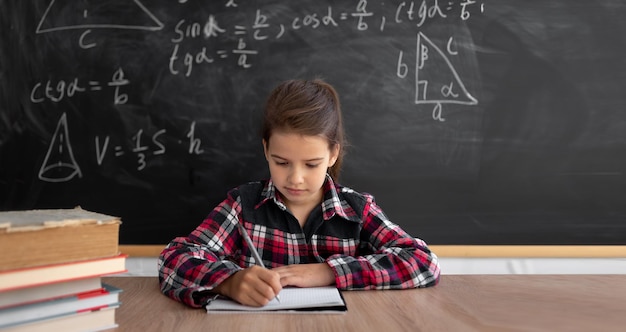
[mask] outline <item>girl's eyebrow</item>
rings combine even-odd
[[[306,160],[304,161],[306,162],[310,162],[323,160],[325,158],[321,157],[317,157],[319,158],[314,158]],[[288,160],[288,159],[275,154],[271,154],[270,156],[274,158],[280,159],[283,160]]]

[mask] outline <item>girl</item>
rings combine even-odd
[[[440,271],[436,255],[429,250],[426,243],[409,235],[386,217],[371,195],[354,191],[335,182],[338,177],[346,144],[338,95],[333,87],[320,80],[292,80],[282,83],[271,92],[265,108],[262,130],[262,142],[271,177],[264,181],[245,184],[230,191],[226,197],[189,236],[175,238],[162,252],[158,261],[161,290],[165,295],[193,307],[202,307],[210,296],[221,294],[249,306],[263,306],[276,297],[285,286],[306,287],[334,285],[340,289],[397,289],[434,286],[439,281]],[[238,229],[239,223],[249,234],[267,269],[257,266],[252,253]]]

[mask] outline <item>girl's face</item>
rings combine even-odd
[[[272,180],[289,209],[293,209],[299,206],[308,207],[321,203],[322,195],[322,186],[325,180],[327,169],[336,163],[339,152],[339,145],[331,151],[327,139],[317,136],[306,136],[294,133],[282,132],[275,132],[269,137],[269,142],[263,141],[265,155],[268,162]]]

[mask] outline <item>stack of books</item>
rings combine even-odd
[[[0,290],[0,331],[97,331],[116,327],[115,310],[120,306],[119,295],[122,290],[103,283],[101,277],[125,272],[126,255],[119,253],[119,236],[120,218],[84,210],[79,207],[74,209],[56,209],[0,212]]]

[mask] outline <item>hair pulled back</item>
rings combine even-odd
[[[342,163],[346,141],[339,98],[335,89],[329,84],[320,79],[312,80],[289,80],[278,85],[270,94],[266,103],[262,125],[262,137],[269,145],[269,139],[274,131],[278,131],[299,134],[309,136],[319,136],[327,139],[330,150],[339,145],[339,155],[334,165],[329,169],[329,173],[334,180],[338,179]]]

